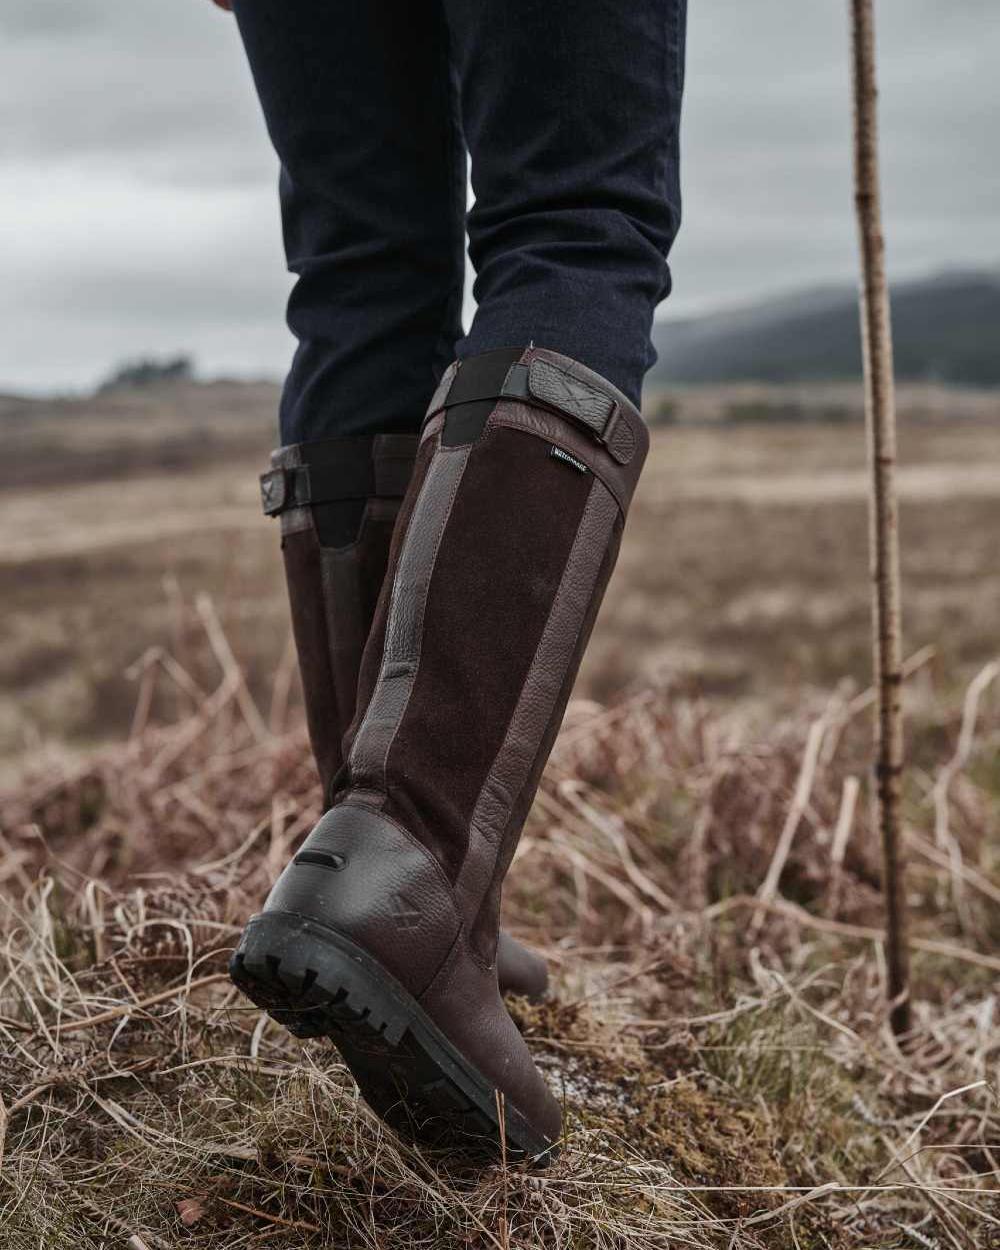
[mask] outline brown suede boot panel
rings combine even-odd
[[[488,961],[492,959],[497,938],[503,883],[560,727],[570,698],[582,658],[588,644],[609,581],[617,560],[624,523],[620,515],[615,518],[612,535],[597,575],[595,590],[583,621],[553,709],[553,714],[537,747],[533,761],[522,788],[508,814],[491,880],[475,919],[469,926],[469,943],[477,958]]]
[[[564,707],[560,702],[578,645],[578,640],[594,604],[599,603],[603,587],[598,580],[619,515],[617,503],[601,481],[592,479],[590,494],[549,611],[546,622],[503,739],[496,752],[477,799],[470,819],[467,849],[455,886],[460,908],[470,929],[478,916],[495,871],[498,857],[503,857],[505,838],[511,840],[510,818],[513,807],[534,772],[541,745],[557,731]],[[493,954],[492,945],[481,953],[491,962]],[[513,841],[521,829],[513,830]]]
[[[437,853],[452,879],[457,876],[465,855],[467,831],[473,809],[505,736],[555,596],[594,478],[551,457],[548,444],[520,432],[496,429],[473,444],[431,572],[416,676],[386,759],[387,809]]]

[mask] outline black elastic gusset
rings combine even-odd
[[[367,499],[347,499],[312,506],[312,513],[317,535],[322,547],[347,547],[358,539]]]
[[[448,394],[448,408],[442,433],[442,445],[453,446],[468,444],[479,437],[496,404],[496,398],[483,399],[475,397],[485,394],[498,395],[511,365],[517,362],[523,354],[524,347],[498,349],[472,357],[462,363]]]
[[[373,440],[369,438],[346,438],[312,442],[302,445],[301,453],[304,463],[318,468],[329,465],[338,483],[330,482],[331,492],[340,495],[312,504],[312,513],[320,545],[327,547],[346,547],[357,540],[368,496],[374,492]],[[318,481],[322,481],[322,474],[316,474]]]
[[[335,465],[347,481],[351,477],[367,482],[372,473],[373,439],[369,437],[320,440],[299,445],[302,463],[309,465]]]
[[[322,471],[316,474],[316,485],[324,484],[329,493],[324,501],[312,503],[312,517],[321,546],[343,547],[357,540],[367,499],[374,487],[374,473],[371,466],[371,439],[326,439],[302,443],[301,456],[305,464],[320,469],[326,465],[331,479],[325,483]],[[323,490],[317,490],[321,500]]]

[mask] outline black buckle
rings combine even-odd
[[[279,467],[270,470],[260,476],[261,501],[264,514],[272,517],[278,515],[286,508],[289,495],[289,487],[288,472],[285,468]]]

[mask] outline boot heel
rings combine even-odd
[[[408,1013],[376,964],[333,931],[291,913],[269,912],[251,919],[230,962],[230,976],[240,990],[300,1039],[321,1036],[360,1043],[380,1037],[391,1046],[398,1045],[408,1026]]]
[[[415,1000],[377,961],[334,929],[291,912],[268,911],[250,920],[230,962],[230,976],[239,989],[293,1034],[302,1038],[326,1036],[337,1046],[367,1103],[394,1129],[408,1140],[498,1155],[502,1123],[508,1157],[549,1163],[557,1152],[554,1142],[535,1131],[511,1105],[500,1118],[494,1087],[443,1035]]]

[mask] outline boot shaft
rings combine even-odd
[[[636,410],[602,379],[561,356],[531,349],[470,360],[449,371],[431,407],[411,482],[393,535],[390,566],[364,656],[347,764],[330,808],[289,864],[238,945],[231,968],[237,984],[296,1032],[333,1036],[370,1106],[401,1130],[435,1140],[439,1121],[483,1145],[503,1134],[515,1157],[548,1157],[560,1136],[561,1111],[501,999],[495,962],[501,885],[555,735],[617,551],[624,517],[645,454],[647,437]]]
[[[606,381],[565,357],[530,347],[513,357],[495,353],[450,367],[430,406],[387,580],[363,662],[342,798],[374,808],[397,822],[428,848],[453,884],[465,927],[481,959],[492,961],[496,939],[500,886],[553,742],[618,549],[624,519],[645,455],[648,437],[636,409]]]
[[[267,515],[280,516],[282,547],[296,648],[299,661],[310,738],[327,803],[332,783],[343,763],[342,740],[355,711],[358,671],[385,574],[395,521],[411,475],[418,442],[415,437],[393,435],[370,438],[347,438],[285,447],[273,452],[271,469],[261,477],[262,502]]]

